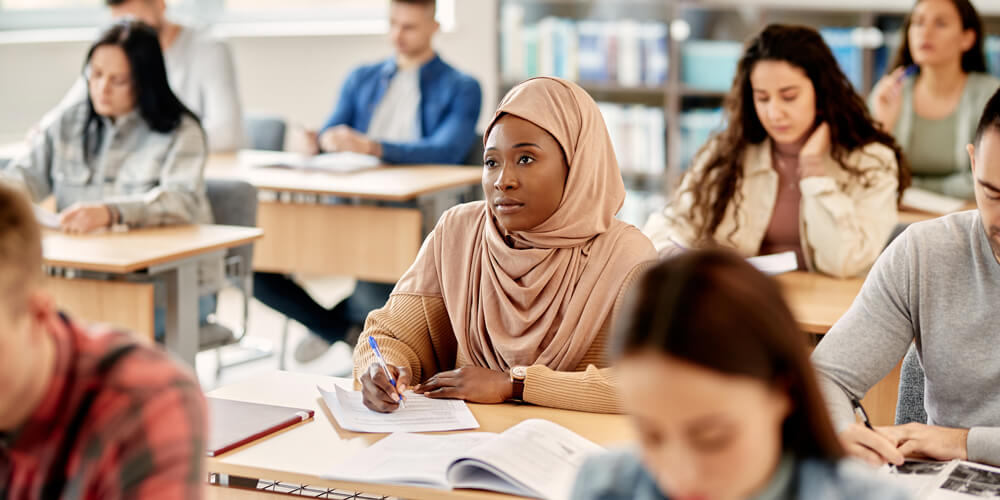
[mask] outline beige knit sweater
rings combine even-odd
[[[458,359],[457,344],[442,298],[407,294],[393,294],[385,306],[370,313],[354,352],[354,375],[356,386],[361,374],[376,360],[366,338],[374,336],[387,363],[410,368],[415,385],[435,374],[471,364],[468,360]],[[542,406],[599,413],[621,413],[621,403],[613,370],[608,367],[612,324],[621,306],[625,293],[631,285],[654,262],[649,262],[636,267],[625,280],[620,290],[610,317],[600,329],[588,352],[573,372],[555,371],[544,365],[536,365],[528,367],[523,396],[526,402]]]

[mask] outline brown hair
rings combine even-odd
[[[972,3],[968,0],[950,0],[955,7],[961,19],[963,30],[974,30],[976,37],[974,45],[962,55],[961,66],[964,73],[975,72],[987,73],[987,68],[984,47],[984,33],[981,19]],[[912,11],[906,18],[901,32],[902,40],[893,65],[890,71],[902,66],[907,67],[914,63],[910,49],[908,33],[912,22]],[[917,0],[913,6],[919,5],[922,0]]]
[[[807,27],[779,25],[770,25],[749,41],[739,63],[733,85],[724,102],[727,127],[704,146],[697,156],[705,165],[700,178],[687,190],[693,200],[690,213],[680,214],[694,224],[697,243],[701,246],[713,246],[714,236],[731,202],[737,206],[743,201],[739,191],[743,176],[743,156],[749,145],[762,143],[768,136],[755,110],[750,76],[757,63],[765,60],[785,62],[803,71],[812,82],[816,96],[816,123],[826,122],[830,128],[831,156],[844,169],[867,185],[863,172],[846,164],[845,160],[850,153],[871,143],[880,143],[894,150],[898,166],[898,197],[910,183],[910,169],[901,149],[892,136],[875,125],[862,98],[855,92],[850,82],[840,69],[832,53],[817,31]],[[697,175],[692,168],[686,175]],[[677,193],[674,199],[678,199],[685,193]],[[737,232],[737,225],[728,237]]]
[[[844,452],[834,432],[808,357],[805,336],[799,329],[783,299],[777,284],[732,252],[722,250],[691,251],[660,263],[643,275],[629,293],[626,305],[616,325],[616,352],[621,356],[650,351],[688,361],[719,372],[750,377],[787,390],[793,409],[783,424],[783,449],[803,458],[839,459]]]
[[[392,0],[393,3],[400,3],[412,5],[422,6],[431,9],[432,13],[436,12],[436,0]]]
[[[15,312],[23,309],[23,301],[26,300],[29,286],[41,279],[42,259],[41,234],[30,203],[21,193],[0,182],[0,293],[6,306],[14,308]]]

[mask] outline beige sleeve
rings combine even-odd
[[[359,378],[370,365],[376,362],[367,338],[374,337],[387,364],[406,367],[410,370],[415,384],[440,371],[452,369],[454,364],[456,343],[442,298],[407,294],[393,294],[385,306],[370,313],[367,318],[353,355],[355,384],[358,385]]]
[[[651,240],[657,252],[664,257],[695,247],[698,239],[695,230],[695,223],[692,211],[693,200],[692,189],[702,182],[705,167],[711,152],[709,148],[701,152],[695,160],[692,167],[683,177],[681,184],[675,192],[673,198],[663,210],[654,212],[650,216],[642,229],[643,233]]]
[[[804,178],[800,181],[803,227],[806,244],[804,251],[808,252],[816,270],[829,275],[842,278],[861,275],[867,271],[881,252],[897,221],[897,201],[898,167],[894,152],[880,144],[872,144],[853,154],[847,159],[863,172],[866,184],[845,190],[831,177],[824,176]]]
[[[579,366],[579,371],[570,372],[553,370],[543,365],[535,365],[528,368],[524,391],[525,402],[541,406],[598,413],[623,413],[615,369],[608,367],[610,363],[614,321],[619,313],[627,291],[644,272],[656,263],[651,261],[640,265],[633,269],[620,288],[611,316],[605,323],[591,347]]]

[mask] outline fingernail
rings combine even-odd
[[[399,392],[403,392],[408,389],[407,388],[405,384],[399,384],[397,389],[398,389]]]
[[[392,394],[392,399],[397,402],[399,401],[399,395],[395,393]]]

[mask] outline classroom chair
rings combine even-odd
[[[915,344],[912,344],[902,362],[898,392],[898,396],[895,420],[896,426],[912,422],[927,423],[927,415],[924,406],[924,381],[925,375],[915,349]]]
[[[223,369],[248,362],[270,357],[274,352],[257,348],[250,348],[255,352],[248,358],[235,363],[224,365],[221,355],[221,348],[232,344],[243,343],[246,338],[248,329],[249,303],[252,293],[252,277],[253,243],[228,250],[225,257],[225,273],[228,284],[239,290],[242,297],[242,320],[238,332],[234,332],[228,328],[212,321],[202,326],[199,333],[200,347],[202,351],[215,349],[217,361],[216,377],[220,375]],[[206,191],[216,224],[255,227],[257,223],[257,189],[246,181],[206,179]]]
[[[280,151],[284,149],[286,130],[286,121],[280,117],[274,115],[250,113],[244,119],[245,136],[247,139],[247,143],[250,148],[260,150]]]

